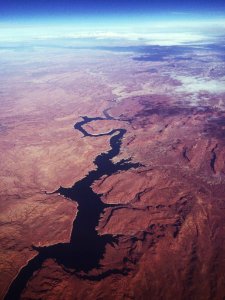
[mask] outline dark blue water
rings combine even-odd
[[[61,187],[55,192],[78,203],[78,213],[73,223],[73,227],[69,243],[61,243],[51,246],[38,248],[34,247],[38,252],[37,256],[32,259],[20,272],[9,288],[5,299],[19,299],[21,294],[27,283],[35,271],[41,268],[42,263],[49,258],[54,259],[67,270],[74,273],[82,271],[87,272],[95,268],[100,268],[100,260],[104,257],[105,249],[107,243],[113,244],[117,242],[117,238],[110,235],[99,236],[96,227],[99,222],[100,216],[104,211],[105,208],[113,205],[104,204],[101,200],[101,194],[96,194],[92,189],[92,184],[103,176],[109,176],[117,172],[140,167],[140,163],[132,163],[131,159],[123,160],[117,163],[113,163],[112,159],[119,154],[123,138],[127,130],[121,128],[112,130],[107,133],[102,133],[95,135],[90,134],[82,127],[86,124],[98,120],[113,120],[106,110],[103,117],[90,118],[86,116],[82,117],[82,121],[78,122],[74,125],[75,130],[78,130],[86,137],[98,138],[106,135],[111,136],[110,141],[110,145],[111,149],[107,152],[102,153],[97,156],[94,161],[97,169],[91,171],[82,179],[69,188]],[[97,276],[96,281],[112,273],[124,273],[118,270],[113,270]]]

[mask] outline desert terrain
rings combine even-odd
[[[0,163],[0,268],[1,272],[0,289],[0,299],[165,299],[225,299],[225,150],[224,146],[225,128],[225,70],[224,49],[217,45],[101,47],[86,49],[31,44],[1,48],[0,133],[1,158]]]

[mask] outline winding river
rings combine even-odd
[[[98,235],[96,228],[99,222],[100,217],[103,213],[105,208],[119,205],[104,204],[101,200],[101,194],[96,194],[92,189],[92,184],[103,176],[109,176],[118,172],[140,167],[140,163],[133,163],[130,158],[116,163],[112,161],[120,152],[122,140],[127,130],[121,128],[112,130],[106,133],[94,134],[88,133],[83,126],[88,123],[100,120],[116,120],[108,114],[108,110],[103,111],[104,117],[90,117],[84,116],[81,121],[75,124],[74,128],[82,133],[84,137],[97,138],[103,136],[111,136],[110,141],[110,151],[101,153],[97,156],[94,161],[96,169],[91,171],[82,179],[69,188],[60,187],[55,193],[59,194],[78,203],[78,212],[73,224],[70,240],[68,243],[61,243],[45,247],[33,247],[38,253],[35,257],[28,262],[21,270],[12,283],[5,297],[5,300],[20,299],[23,290],[35,271],[40,269],[42,264],[46,259],[51,258],[61,265],[67,270],[76,274],[82,271],[87,272],[95,268],[100,268],[100,261],[104,256],[106,244],[109,243],[114,244],[118,239],[110,235]],[[92,278],[94,280],[99,280],[113,273],[122,273],[118,270],[111,270]]]

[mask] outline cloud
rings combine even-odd
[[[177,91],[179,92],[196,93],[203,92],[207,92],[215,94],[225,93],[225,89],[224,80],[225,78],[221,78],[220,80],[210,79],[211,78],[206,78],[183,76],[176,76],[176,79],[180,81],[182,84],[181,86],[177,87]]]
[[[102,40],[106,39],[117,40],[122,40],[136,44],[159,45],[177,45],[191,43],[196,43],[213,42],[217,37],[219,33],[222,34],[225,29],[225,19],[213,20],[209,21],[205,20],[199,21],[182,21],[159,22],[148,20],[142,23],[134,23],[121,26],[118,24],[105,29],[101,26],[101,28],[89,25],[84,28],[76,24],[71,25],[67,24],[43,26],[38,25],[14,26],[0,24],[0,42],[19,42],[40,40],[65,39],[70,39],[75,41],[78,39],[91,39]]]

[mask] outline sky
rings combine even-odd
[[[142,39],[148,40],[153,38],[149,34],[151,33],[158,42],[164,43],[165,38],[169,38],[169,40],[186,42],[193,41],[204,40],[206,35],[215,34],[221,34],[225,32],[225,0],[114,0],[7,0],[0,0],[0,41],[12,40],[13,41],[35,38],[39,39],[54,38],[61,38],[94,37],[99,39],[108,38],[120,38],[133,40]]]
[[[197,17],[204,16],[209,18],[223,15],[225,14],[225,0],[143,0],[34,0],[2,0],[0,8],[0,20],[8,20],[12,21],[17,20],[32,20],[45,19],[47,20],[63,18],[83,18],[81,17],[100,18],[108,17],[117,18],[125,18],[136,15],[146,15],[182,18],[187,14],[195,15]]]

